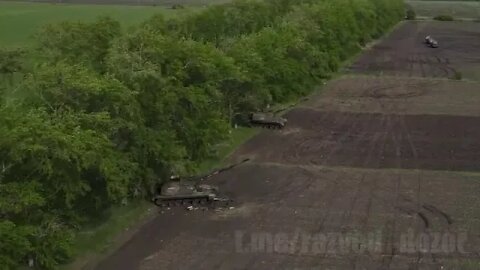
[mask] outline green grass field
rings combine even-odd
[[[23,47],[33,43],[33,36],[40,26],[50,23],[67,20],[80,21],[90,21],[100,16],[107,15],[121,22],[124,26],[128,26],[136,24],[144,20],[157,13],[161,13],[167,16],[174,16],[180,12],[189,12],[192,8],[180,10],[175,10],[164,7],[142,6],[125,6],[103,5],[80,5],[60,4],[38,3],[4,2],[0,2],[0,47],[4,46],[8,47],[17,46]]]
[[[476,1],[417,1],[405,1],[409,4],[413,6],[416,12],[418,17],[434,17],[438,15],[450,15],[455,18],[459,18],[480,19],[480,2]]]

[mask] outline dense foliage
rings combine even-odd
[[[406,4],[406,16],[405,16],[407,20],[415,20],[416,18],[416,13],[414,9],[410,4]]]
[[[310,92],[313,86],[337,71],[342,62],[355,54],[369,41],[380,36],[400,20],[406,14],[402,0],[245,0],[208,8],[202,12],[168,20],[156,15],[133,31],[123,32],[118,23],[106,17],[92,23],[61,23],[48,26],[40,32],[36,51],[41,59],[28,71],[23,71],[22,84],[15,86],[18,97],[14,103],[0,102],[0,239],[0,265],[5,269],[13,269],[29,263],[40,269],[51,269],[71,258],[71,243],[75,230],[88,221],[96,218],[114,204],[137,198],[148,197],[156,182],[170,174],[191,172],[201,160],[216,155],[216,146],[228,137],[236,115],[262,109],[271,104],[290,101]],[[21,72],[20,52],[0,52],[0,76]]]
[[[439,15],[437,16],[436,16],[432,19],[439,21],[454,21],[454,18],[450,15]]]

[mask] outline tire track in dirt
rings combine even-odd
[[[454,222],[452,218],[447,214],[436,207],[432,205],[428,204],[423,204],[423,208],[436,215],[440,217],[444,218],[448,225],[452,225]]]
[[[421,77],[425,77],[423,78],[427,77],[426,75],[425,66],[426,60],[424,60],[425,58],[425,56],[422,56],[421,57],[422,60],[419,61],[419,63],[421,71]],[[422,58],[423,57],[423,59]]]
[[[432,236],[430,229],[430,222],[426,215],[420,210],[424,209],[428,210],[422,202],[422,184],[423,174],[418,165],[418,159],[419,161],[418,153],[414,144],[408,127],[403,116],[401,116],[400,121],[402,129],[406,134],[408,143],[409,144],[414,157],[415,165],[415,169],[418,173],[417,180],[417,204],[416,202],[417,207],[417,211],[418,215],[423,222],[424,226],[423,232],[427,234],[431,240]],[[423,257],[423,254],[420,250],[417,255],[417,259],[413,268],[418,270],[420,261]],[[429,254],[433,264],[439,263],[438,262],[437,256],[429,250]],[[431,211],[435,211],[436,207],[429,207]]]
[[[408,70],[408,75],[409,77],[413,77],[414,73],[414,65],[413,56],[409,56],[409,64],[408,62],[409,66],[407,70]]]
[[[380,269],[390,269],[391,264],[397,252],[395,244],[395,235],[397,223],[398,213],[398,209],[395,207],[398,205],[398,201],[400,193],[402,179],[400,173],[396,172],[397,176],[396,177],[393,198],[394,196],[393,218],[385,224],[386,232],[390,232],[386,241],[384,248],[389,247],[389,253],[382,258],[382,265]],[[401,168],[401,146],[395,133],[393,129],[395,123],[392,120],[390,115],[386,118],[388,119],[389,129],[391,129],[392,131],[391,135],[395,146],[396,160],[397,169]]]
[[[386,145],[390,132],[392,137],[396,136],[391,132],[393,129],[393,124],[391,120],[391,115],[383,113],[382,116],[381,121],[379,121],[379,127],[383,127],[383,132],[382,136],[378,136],[378,132],[369,145],[369,153],[364,161],[364,165],[369,163],[371,159],[372,155],[375,150],[377,145],[378,139],[382,140],[381,146],[378,153],[377,157],[381,157]],[[366,232],[366,230],[371,211],[373,194],[377,186],[377,179],[375,179],[370,189],[367,204],[367,213],[364,219],[362,229],[363,232]],[[395,253],[394,244],[394,237],[396,218],[396,211],[395,216],[393,220],[393,225],[391,229],[390,239],[391,247],[391,256],[393,257]],[[351,260],[351,264],[354,270],[358,267],[358,260],[359,254],[355,254]],[[397,179],[396,184],[396,195],[398,192],[400,182]],[[385,107],[381,100],[379,100],[379,106],[385,109]],[[364,175],[358,189],[364,182],[365,177]],[[350,215],[348,220],[351,220],[351,209],[350,211]],[[352,209],[356,199],[356,197],[352,204]],[[401,155],[397,154],[398,158]],[[373,255],[369,254],[370,258]],[[344,223],[342,221],[342,226]],[[396,148],[399,150],[399,147]]]
[[[332,209],[331,205],[333,201],[336,196],[336,192],[335,192],[338,187],[338,183],[340,179],[347,175],[343,172],[344,173],[339,173],[338,177],[333,181],[335,182],[334,187],[334,191],[330,190],[329,193],[332,196],[329,196],[325,205],[327,209],[326,213],[322,217],[319,226],[315,232],[320,233],[324,231],[325,222],[327,221],[331,213],[331,209]],[[351,132],[356,129],[360,121],[355,121],[345,133],[342,137],[341,135],[339,142],[335,146],[329,153],[322,163],[322,166],[326,164],[331,156],[335,153],[342,144],[343,141],[350,136]],[[368,133],[363,131],[362,135],[357,137],[355,142],[360,142],[362,138],[364,138]],[[327,253],[325,249],[325,252],[318,256],[319,263],[326,257]],[[361,130],[366,130],[370,122],[371,121],[363,121],[363,125]],[[361,180],[364,181],[364,175]],[[343,225],[343,222],[338,225]],[[351,214],[351,208],[350,210],[350,216]],[[372,116],[372,121],[374,120]],[[345,118],[349,118],[348,116]]]
[[[311,176],[312,177],[308,177],[308,181],[306,185],[300,184],[298,188],[292,192],[287,192],[290,194],[285,194],[285,196],[293,194],[300,194],[300,192],[298,191],[305,190],[309,190],[310,188],[316,181],[315,175],[308,170],[302,167],[302,171],[306,172],[306,174]],[[297,251],[301,252],[302,247],[297,246],[300,242],[297,238],[296,241],[292,243],[293,242],[289,243],[294,247],[290,247],[291,254],[289,255],[295,255]],[[279,264],[280,265],[288,265],[288,262],[292,259],[288,256],[283,256],[283,258]],[[309,206],[309,208],[313,208],[318,207],[315,203],[317,202],[313,201],[312,202]],[[279,196],[280,201],[281,200],[287,197],[285,197]],[[249,268],[244,268],[247,269],[251,269]],[[297,236],[300,237],[300,235]]]
[[[301,191],[309,190],[312,185],[316,182],[315,174],[305,168],[299,167],[304,174],[301,175],[307,178],[300,183],[293,181],[289,181],[289,184],[286,186],[279,186],[278,190],[274,190],[271,197],[268,197],[268,199],[276,204],[285,205],[289,203],[287,199],[291,197],[292,195],[301,194]],[[292,175],[291,180],[298,176],[298,171],[292,171]],[[280,201],[280,203],[276,202]]]
[[[376,156],[379,158],[381,157],[384,151],[390,130],[386,126],[381,134],[377,131],[372,143],[367,159],[365,163],[368,163],[372,155],[376,149],[378,139],[380,142]],[[361,229],[362,233],[367,233],[368,222],[370,218],[372,207],[372,202],[374,194],[377,188],[377,183],[378,179],[376,177],[370,185],[368,192],[365,217],[363,219]],[[358,268],[358,259],[360,254],[356,253],[351,260],[351,264],[354,270]],[[379,122],[379,127],[384,127],[388,120],[388,115],[383,114]],[[380,107],[384,108],[384,104],[380,100],[379,103]],[[372,254],[368,253],[368,257],[372,258]],[[365,174],[362,179],[362,186],[365,176]],[[367,84],[370,85],[370,84],[367,79]]]
[[[335,144],[335,145],[325,157],[322,162],[322,166],[328,164],[332,157],[342,148],[344,143],[350,138],[355,137],[352,135],[352,131],[361,130],[361,131],[365,130],[369,123],[369,121],[355,121],[353,125],[351,125],[349,129],[341,136],[338,139]],[[362,132],[361,135],[357,136],[354,140],[354,142],[358,142],[360,141],[365,137],[367,133],[366,132]],[[350,119],[351,115],[345,114],[347,119]],[[363,125],[359,126],[360,123],[363,123]],[[359,129],[356,128],[359,127]]]
[[[377,183],[378,179],[375,178],[369,189],[368,194],[365,217],[361,223],[361,230],[363,233],[367,233],[368,222],[370,218],[372,206],[372,202],[375,192],[377,188]],[[386,127],[382,134],[378,138],[381,142],[376,156],[381,157],[384,151],[389,132],[389,131]],[[353,269],[357,269],[358,259],[361,254],[355,254],[352,259],[351,262]],[[387,120],[387,115],[383,114],[381,120],[379,123],[380,126],[384,126],[384,125]],[[368,254],[371,259],[372,255]],[[374,150],[376,149],[371,149]]]
[[[355,207],[360,196],[361,190],[365,181],[365,173],[361,178],[358,184],[356,189],[355,194],[352,200],[348,211],[344,213],[343,217],[340,223],[342,227],[346,224],[351,223],[352,215],[353,208]],[[368,152],[364,159],[364,165],[368,164],[371,160],[374,152],[376,148],[380,135],[376,130],[372,139],[369,143]],[[377,120],[371,115],[370,120],[366,121],[365,125],[362,130],[362,135],[357,138],[356,142],[362,141],[368,134],[368,127],[373,126],[370,124]]]
[[[416,199],[417,199],[416,207],[416,211],[417,215],[423,223],[424,227],[423,232],[430,227],[429,221],[426,217],[421,211],[420,200],[421,202],[421,182],[422,178],[420,171],[417,175]],[[418,170],[418,153],[412,141],[410,133],[404,119],[404,116],[399,116],[400,118],[401,129],[406,135],[406,137],[414,158],[416,170]],[[417,257],[413,265],[413,270],[418,270],[420,261],[423,257],[423,253],[420,251],[417,252]]]
[[[299,143],[295,143],[290,151],[286,151],[282,157],[283,160],[287,162],[295,162],[301,159],[302,154],[306,152],[304,149],[311,149],[313,145],[316,148],[321,150],[329,142],[334,140],[333,135],[335,134],[331,133],[325,137],[321,138],[321,144],[314,142],[319,139],[319,137],[307,138],[303,137]],[[345,124],[349,118],[348,114],[343,114],[340,118],[335,124],[338,126],[341,126]],[[339,114],[333,111],[330,111],[322,115],[321,121],[325,119],[334,117]],[[310,160],[307,164],[314,164],[314,162]],[[350,128],[353,129],[353,127]]]
[[[309,141],[304,141],[294,146],[294,153],[295,153],[293,162],[301,160],[301,158],[305,152],[303,149],[312,149],[312,148],[321,150],[333,141],[335,142],[334,146],[329,149],[329,152],[324,155],[319,153],[322,160],[318,163],[312,160],[306,161],[312,165],[326,165],[333,155],[341,148],[343,143],[351,136],[352,132],[356,130],[357,126],[359,125],[359,121],[355,121],[354,124],[350,125],[344,133],[344,134],[335,139],[336,132],[328,134],[326,137],[322,137],[320,143],[314,142],[318,138],[312,139],[307,140]],[[335,126],[339,128],[346,124],[351,119],[351,115],[347,114],[341,114],[340,120],[335,122]],[[287,157],[291,155],[287,155],[286,161],[291,162],[293,161]],[[333,112],[332,111],[332,115],[338,115]],[[326,114],[330,116],[330,113]]]

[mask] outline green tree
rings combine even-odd
[[[2,269],[14,269],[18,268],[22,264],[26,264],[28,255],[32,249],[31,244],[29,238],[32,234],[33,228],[29,226],[18,226],[12,222],[2,218],[2,221],[0,221],[0,236],[2,240],[0,243],[0,261],[2,264]]]
[[[24,50],[20,49],[0,49],[0,74],[5,75],[9,75],[14,73],[23,71],[23,59],[25,52]]]
[[[54,63],[64,61],[73,64],[81,63],[101,72],[105,72],[105,58],[114,39],[120,36],[121,32],[120,23],[108,17],[102,17],[92,23],[74,22],[65,21],[60,23],[47,25],[37,34],[38,43],[37,48],[46,61]]]
[[[24,59],[26,51],[22,49],[0,49],[0,102],[1,100],[2,92],[2,88],[8,88],[13,85],[15,76],[24,72],[25,70],[25,66]]]
[[[28,106],[41,108],[54,117],[59,117],[61,121],[72,120],[72,126],[77,121],[78,128],[89,130],[104,141],[98,144],[99,147],[103,144],[105,152],[103,167],[92,170],[87,168],[85,173],[93,178],[97,178],[99,173],[108,173],[111,177],[104,179],[107,181],[104,186],[98,186],[98,180],[89,180],[89,186],[96,185],[96,189],[92,193],[103,191],[99,196],[120,200],[129,194],[129,183],[135,179],[137,165],[128,154],[135,148],[138,127],[142,125],[139,108],[135,100],[136,93],[123,86],[121,82],[108,75],[103,76],[78,65],[73,66],[61,63],[53,66],[42,66],[32,75],[27,77],[23,85],[22,90],[30,94],[28,98],[23,101]],[[93,161],[102,163],[98,160],[90,159]],[[103,148],[99,148],[99,154]]]
[[[141,106],[146,127],[153,130],[164,130],[173,132],[170,137],[176,138],[169,145],[176,145],[187,155],[182,158],[188,161],[197,161],[209,156],[212,146],[225,138],[228,131],[228,119],[224,116],[225,106],[221,87],[225,81],[235,77],[236,71],[233,61],[212,46],[191,40],[180,40],[167,36],[160,35],[156,32],[148,29],[143,29],[119,42],[113,51],[110,60],[111,72],[129,87],[139,93],[138,99]]]

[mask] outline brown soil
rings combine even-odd
[[[284,132],[264,132],[247,143],[237,153],[243,157],[253,157],[258,162],[270,162],[286,164],[339,166],[377,168],[398,168],[473,171],[480,171],[480,117],[453,116],[441,115],[406,115],[336,112],[324,112],[307,109],[296,109],[287,114],[290,124]],[[291,134],[290,128],[303,131]]]
[[[475,116],[480,117],[480,107],[478,103],[480,99],[480,83],[476,82],[440,79],[384,76],[376,77],[354,75],[356,76],[345,76],[331,82],[308,101],[301,104],[302,107],[314,109],[318,111],[331,112],[348,112],[413,115],[442,115]]]
[[[480,188],[479,177],[447,172],[391,170],[374,170],[283,165],[262,163],[246,165],[220,175],[214,180],[237,201],[236,209],[217,212],[211,211],[187,211],[180,209],[160,214],[157,219],[146,225],[142,231],[114,255],[102,263],[97,269],[253,269],[269,270],[275,269],[439,269],[455,258],[475,258],[479,248],[477,229],[480,223],[476,217],[480,214],[478,192]],[[363,233],[380,232],[383,250],[372,254],[354,254],[302,253],[300,243],[292,253],[237,251],[235,244],[235,233],[239,231],[245,233],[243,249],[247,249],[251,234],[258,233],[287,233],[291,238],[298,230],[304,233],[358,232]],[[413,233],[458,232],[467,231],[469,236],[466,246],[468,254],[404,253],[400,251],[401,237],[411,229]]]
[[[447,78],[455,76],[455,72],[460,72],[467,78],[480,79],[479,74],[474,72],[480,65],[480,24],[473,22],[408,22],[391,34],[389,38],[378,44],[371,50],[360,57],[356,63],[352,65],[351,70],[355,72],[368,73],[375,73],[385,75],[429,77]],[[428,34],[439,42],[439,48],[429,48],[424,43],[424,39]]]
[[[163,269],[197,270],[229,269],[261,270],[282,269],[478,269],[480,258],[480,195],[480,113],[478,84],[427,78],[413,78],[408,76],[446,77],[454,70],[465,70],[479,64],[480,46],[473,38],[480,31],[469,24],[436,24],[423,22],[405,24],[371,51],[365,53],[353,67],[360,72],[380,71],[405,77],[384,77],[348,76],[329,83],[323,91],[287,114],[288,126],[282,131],[265,130],[244,145],[231,157],[232,161],[250,157],[251,162],[217,175],[210,180],[236,201],[235,209],[186,211],[182,209],[166,210],[146,225],[118,251],[98,265],[98,270]],[[336,248],[333,253],[308,246],[304,251],[298,235],[333,233],[346,234],[378,233],[380,249],[369,252],[342,252]],[[409,233],[433,239],[438,232],[456,235],[466,232],[465,252],[402,251],[402,238]],[[252,250],[251,237],[260,233],[286,233],[291,248],[286,252]],[[425,32],[438,36],[442,47],[436,50],[426,48],[421,43]],[[240,243],[234,237],[243,234]],[[395,61],[382,61],[389,57]]]

